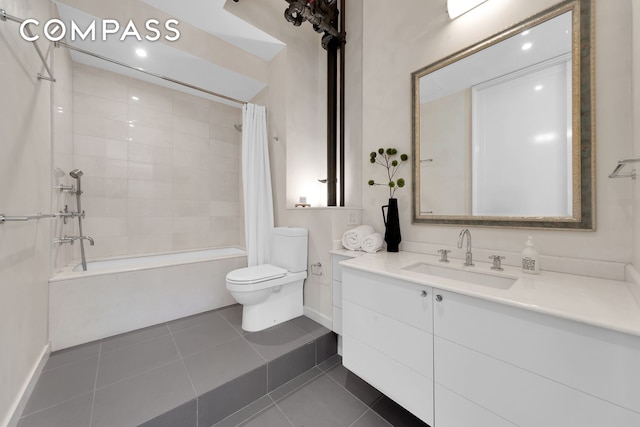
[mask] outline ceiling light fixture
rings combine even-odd
[[[134,52],[140,57],[147,57],[147,53],[144,49],[140,48],[139,48]]]
[[[488,0],[447,0],[447,10],[450,18],[453,19],[469,11],[474,8]]]
[[[532,43],[528,42],[524,44],[523,44],[521,48],[522,50],[526,50],[525,51],[530,49],[533,45]]]

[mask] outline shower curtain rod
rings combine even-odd
[[[48,65],[38,45],[36,40],[31,41],[47,72],[49,77],[41,75],[40,73],[37,73],[38,80],[47,80],[52,82],[56,82],[55,78]],[[7,14],[4,9],[0,9],[0,20],[5,21],[11,21],[21,24],[26,20]],[[30,38],[33,38],[33,34],[30,29],[28,24],[24,26],[25,31]]]
[[[147,71],[101,55],[76,47],[61,41],[53,42],[56,47],[62,46],[68,49],[76,51],[111,63],[155,77],[167,81],[220,98],[243,105],[248,102],[243,101],[224,95],[187,83],[162,75]]]

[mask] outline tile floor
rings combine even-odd
[[[258,333],[247,333],[241,329],[241,306],[235,305],[53,353],[49,359],[17,427],[170,427],[283,426],[424,426],[419,421],[344,368],[335,352],[335,336],[327,329],[305,317],[301,317]]]

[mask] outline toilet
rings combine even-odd
[[[242,329],[251,332],[259,331],[303,315],[303,283],[307,276],[307,257],[308,235],[307,229],[290,227],[277,227],[273,230],[271,246],[271,264],[265,264],[234,270],[228,273],[226,277],[226,287],[237,302],[243,305],[242,320]]]

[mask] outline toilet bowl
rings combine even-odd
[[[273,230],[272,247],[272,263],[248,267],[231,271],[226,277],[226,287],[237,302],[243,305],[242,322],[242,329],[251,332],[259,331],[303,315],[303,285],[307,275],[307,249],[308,233],[306,229],[285,227],[278,227]]]

